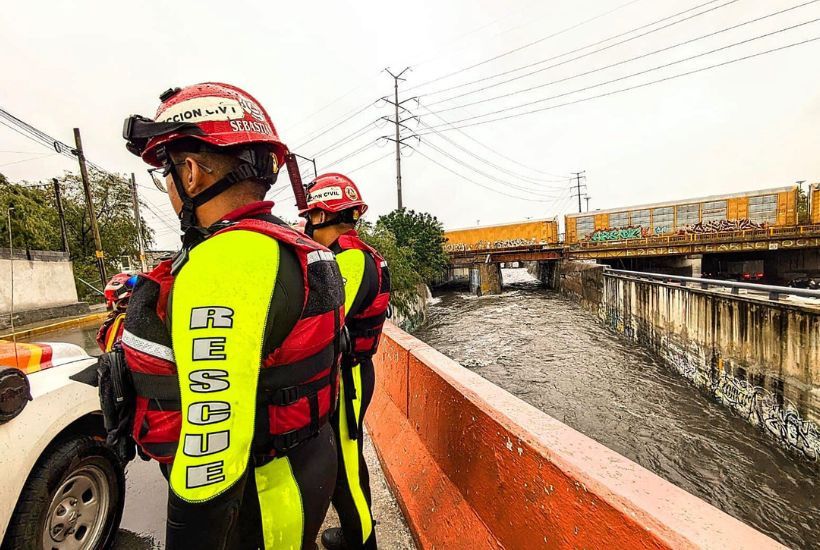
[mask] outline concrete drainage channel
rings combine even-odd
[[[820,369],[820,307],[783,299],[789,294],[811,300],[820,297],[820,291],[775,287],[606,269],[597,265],[568,262],[559,267],[558,290],[577,299],[606,325],[651,351],[688,380],[754,425],[759,427],[801,460],[820,464]]]

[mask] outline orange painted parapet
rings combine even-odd
[[[376,358],[377,387],[366,422],[386,475],[420,548],[527,548],[783,548],[773,540],[532,407],[387,322],[382,343]]]
[[[512,248],[518,246],[526,246],[552,244],[558,244],[558,223],[554,220],[536,220],[524,222],[445,231],[444,235],[447,240],[445,247],[450,251]]]

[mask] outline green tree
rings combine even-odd
[[[802,224],[809,223],[809,200],[808,193],[803,189],[802,184],[798,186],[797,195],[797,214],[798,224]]]
[[[10,204],[14,204],[13,229],[15,246],[32,250],[62,250],[62,241],[53,188],[49,185],[13,184],[0,174],[0,208],[4,209],[0,216],[0,229],[7,235],[5,208]],[[125,256],[133,258],[138,255],[138,244],[130,190],[125,178],[92,170],[88,172],[94,203],[95,213],[101,236],[102,246],[106,256],[106,268],[109,275],[115,273],[119,259]],[[95,245],[87,210],[81,179],[79,175],[66,173],[59,179],[61,187],[71,259],[74,265],[74,275],[98,287],[100,283],[95,260]],[[77,289],[81,300],[99,301],[100,296],[78,280]],[[153,243],[153,232],[142,219],[143,238],[147,248]]]
[[[395,235],[383,225],[361,222],[357,228],[359,233],[363,240],[378,251],[388,263],[391,280],[391,303],[398,313],[405,317],[409,317],[412,312],[412,307],[418,299],[418,290],[423,281],[416,267],[412,249],[398,245]]]
[[[13,241],[14,248],[20,250],[60,250],[62,244],[57,213],[53,207],[54,195],[50,186],[34,186],[30,184],[12,184],[0,173],[0,241],[3,247],[8,247],[8,207],[15,208],[11,214]]]
[[[398,246],[408,248],[412,254],[412,264],[418,272],[425,283],[431,283],[444,272],[448,262],[443,246],[445,241],[443,226],[437,218],[428,213],[417,212],[413,210],[399,209],[379,218],[376,225],[390,230],[395,237]]]

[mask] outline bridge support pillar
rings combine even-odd
[[[485,264],[479,264],[470,268],[470,292],[480,296],[490,294],[499,294],[502,292],[503,282],[500,264],[483,263]]]

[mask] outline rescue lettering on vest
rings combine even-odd
[[[176,276],[172,293],[171,331],[177,366],[183,415],[180,438],[170,479],[171,489],[182,499],[193,502],[206,501],[222,493],[239,480],[248,466],[254,426],[258,377],[268,310],[279,267],[279,244],[266,236],[248,231],[231,231],[210,238],[193,249],[189,260]]]

